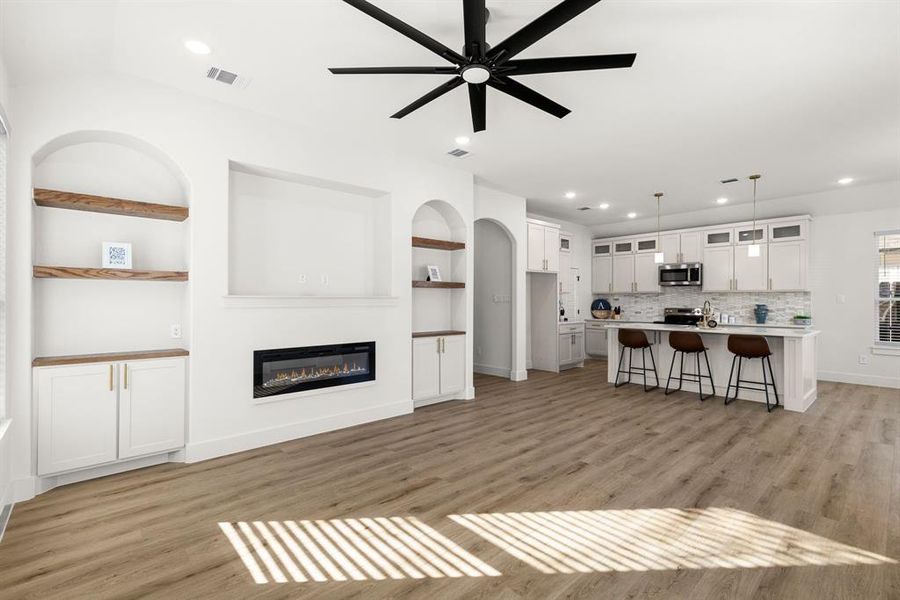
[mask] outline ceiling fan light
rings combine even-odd
[[[489,69],[482,65],[468,65],[462,69],[461,74],[462,78],[468,83],[473,84],[483,84],[490,79],[491,74]]]

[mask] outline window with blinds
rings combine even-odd
[[[876,233],[877,266],[876,315],[876,343],[883,344],[896,344],[900,347],[900,230]]]

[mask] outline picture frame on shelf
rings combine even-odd
[[[132,247],[131,243],[123,242],[102,242],[102,267],[114,269],[132,269]]]
[[[433,281],[438,282],[442,281],[440,270],[438,266],[434,265],[429,265],[426,267],[427,271],[427,281]]]

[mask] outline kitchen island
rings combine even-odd
[[[635,329],[644,331],[651,343],[662,390],[665,386],[674,350],[668,345],[668,333],[674,331],[693,331],[700,335],[706,347],[717,396],[724,398],[732,363],[733,355],[727,350],[727,338],[729,334],[765,336],[772,352],[771,361],[780,400],[786,410],[803,412],[815,401],[817,394],[816,330],[798,328],[721,326],[715,328],[642,322],[610,321],[605,325],[608,330],[608,382],[615,382],[620,350],[617,329]],[[741,379],[762,381],[761,360],[743,360]],[[741,388],[737,398],[765,403],[765,397],[763,392]],[[696,373],[696,362],[688,354],[684,363],[686,373]],[[696,392],[698,384],[684,380],[682,390]],[[673,370],[673,387],[677,387],[678,363]],[[634,352],[634,365],[640,365],[640,352]],[[641,376],[632,376],[632,382],[642,383]],[[707,379],[704,384],[704,394],[708,393],[709,383]],[[702,372],[706,374],[706,366],[701,358]],[[652,384],[652,373],[648,373],[648,385]]]

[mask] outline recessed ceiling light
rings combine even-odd
[[[610,205],[608,204],[610,203],[603,203],[599,204],[598,207],[599,209],[604,210],[608,209]]]
[[[627,215],[628,218],[635,218],[637,215],[637,213],[633,212],[629,212]]]
[[[459,145],[465,145],[469,144],[471,140],[468,136],[459,136],[455,138],[455,143]]]
[[[576,193],[573,191],[569,191],[565,193],[565,198],[569,199],[573,199],[576,197]]]
[[[209,46],[203,42],[196,40],[188,40],[184,42],[185,47],[191,52],[195,54],[201,55],[205,55],[210,54],[211,50]]]
[[[855,180],[854,179],[850,177],[845,177],[838,180],[838,183],[842,185],[846,185],[851,183]]]
[[[716,199],[717,204],[722,205],[727,203],[728,202],[728,198],[724,197],[720,197]]]

